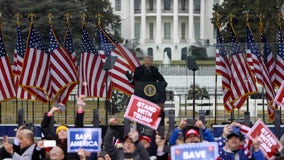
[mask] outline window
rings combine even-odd
[[[141,9],[140,4],[141,6],[141,0],[135,0],[134,3],[134,9],[135,13],[141,13]]]
[[[171,23],[166,22],[165,24],[164,22],[164,39],[171,39]]]
[[[121,0],[115,0],[115,11],[121,11]]]
[[[184,11],[185,11],[186,4],[186,0],[181,0],[181,10]]]
[[[140,39],[140,23],[135,23],[135,39],[138,40]]]
[[[169,59],[167,60],[171,60],[171,48],[168,47],[164,49],[164,60]]]
[[[214,0],[214,4],[219,4],[219,0]]]
[[[153,23],[149,23],[149,39],[153,39],[154,37],[154,24]]]
[[[195,39],[198,40],[200,39],[200,23],[199,22],[195,22],[194,24],[195,34]]]
[[[171,0],[164,0],[164,10],[171,10]]]
[[[187,56],[187,48],[185,46],[183,49],[182,47],[181,54],[181,60],[186,60]]]
[[[154,11],[154,0],[149,0],[149,9],[150,11]]]
[[[148,48],[147,51],[149,56],[153,57],[153,48]]]
[[[181,39],[185,39],[186,31],[186,23],[182,22],[181,25]]]
[[[200,13],[200,0],[194,0],[194,13]]]
[[[118,24],[115,29],[118,35],[121,36],[121,24]]]

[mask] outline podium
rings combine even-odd
[[[147,81],[148,82],[135,82],[134,95],[135,95],[150,101],[154,103],[164,103],[166,100],[166,82],[154,82],[156,81],[151,82]]]

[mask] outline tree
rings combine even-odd
[[[48,14],[52,12],[52,22],[57,35],[60,41],[63,42],[66,25],[66,21],[65,14],[69,12],[72,16],[70,18],[71,29],[74,43],[74,47],[78,57],[80,52],[81,32],[81,27],[82,21],[81,14],[85,12],[87,16],[86,21],[86,26],[89,32],[92,33],[97,33],[98,29],[98,16],[96,16],[99,12],[102,16],[101,17],[102,26],[109,26],[111,25],[117,40],[122,40],[118,36],[117,28],[119,27],[120,18],[113,14],[111,6],[109,0],[59,0],[61,1],[53,0],[27,0],[23,1],[13,0],[0,0],[0,11],[2,14],[2,30],[4,37],[5,42],[6,50],[12,60],[12,57],[16,39],[16,20],[15,16],[18,12],[22,15],[21,22],[21,28],[24,34],[24,38],[28,38],[28,34],[29,24],[30,20],[28,16],[31,12],[37,15],[34,19],[34,26],[39,32],[43,38],[47,47],[49,40],[48,35],[50,27],[48,19]],[[99,38],[94,34],[94,39]]]
[[[219,14],[220,21],[222,30],[221,33],[224,37],[227,42],[229,42],[229,15],[232,14],[233,16],[233,23],[236,33],[237,38],[240,43],[246,43],[246,18],[245,16],[247,12],[249,16],[249,22],[256,41],[260,39],[259,28],[259,24],[260,14],[263,14],[264,32],[269,42],[277,42],[277,38],[278,18],[279,13],[281,13],[281,9],[283,4],[283,0],[272,1],[268,0],[254,0],[256,1],[248,0],[226,0],[220,5],[216,4],[213,8],[214,12]],[[216,18],[214,18],[212,23],[216,23]]]
[[[98,25],[97,25],[99,21],[101,22],[101,26],[108,31],[111,32],[115,39],[121,42],[122,39],[121,38],[118,32],[118,30],[120,27],[120,21],[121,21],[119,16],[113,14],[113,10],[109,1],[110,0],[86,0],[86,7],[88,18],[87,16],[88,26],[86,27],[92,27],[94,32],[89,32],[94,35],[95,40],[98,40]]]
[[[199,85],[195,85],[195,99],[210,99],[210,97],[208,92],[206,88],[204,87],[201,88]],[[193,99],[193,85],[191,85],[189,90],[188,93],[188,99]]]
[[[48,18],[48,14],[52,13],[53,16],[52,21],[56,32],[58,37],[61,42],[63,42],[66,25],[66,21],[64,15],[69,12],[72,16],[72,18],[70,18],[71,28],[75,45],[75,46],[79,47],[79,43],[81,36],[81,32],[80,28],[81,24],[80,15],[81,13],[85,12],[85,8],[82,2],[75,0],[63,0],[59,1],[53,0],[27,0],[23,1],[11,0],[2,0],[0,3],[0,9],[2,12],[2,25],[6,48],[11,57],[13,52],[16,39],[16,20],[15,16],[17,13],[21,13],[21,28],[24,34],[24,38],[28,38],[28,34],[29,24],[30,20],[28,16],[30,13],[34,13],[36,16],[34,19],[34,25],[41,35],[46,43],[47,45],[49,41],[48,34],[50,28]]]
[[[126,109],[127,106],[130,99],[130,97],[125,95],[125,94],[120,92],[117,90],[113,90],[112,98],[111,103],[109,106],[111,107],[106,109],[108,110],[108,112],[113,115]]]

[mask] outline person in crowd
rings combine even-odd
[[[49,153],[49,159],[47,160],[64,160],[64,153],[62,148],[58,146],[56,146],[52,148]]]
[[[150,137],[146,135],[140,135],[139,140],[146,150],[147,149],[150,147],[151,141],[151,137]]]
[[[5,148],[6,147],[9,145],[8,138],[7,134],[6,136],[5,134],[3,137],[2,145],[0,149],[0,159],[10,158],[10,156],[11,158],[10,153],[7,152]]]
[[[111,158],[109,154],[104,151],[101,151],[99,155],[98,154],[98,159],[96,160],[111,160]]]
[[[32,130],[28,129],[26,129],[24,125],[22,126],[20,126],[16,133],[16,137],[14,140],[14,141],[13,145],[12,145],[8,143],[5,144],[4,147],[7,153],[9,153],[12,160],[38,160],[42,159],[41,155],[41,151],[38,148],[34,141],[34,134]]]
[[[54,106],[49,112],[44,114],[44,117],[41,124],[41,130],[43,135],[43,139],[52,140],[56,140],[56,145],[62,148],[63,150],[65,159],[72,160],[78,160],[79,158],[78,154],[74,153],[67,153],[67,139],[68,127],[65,125],[60,125],[56,128],[56,132],[54,134],[53,127],[53,114],[56,112],[60,112],[62,108]],[[84,98],[84,94],[77,98],[79,99],[77,101],[78,109],[76,114],[75,127],[79,128],[84,126],[83,125],[84,112],[83,108],[85,105]]]
[[[162,160],[166,160],[169,159],[170,153],[170,147],[167,143],[166,145],[167,140],[166,137],[162,137],[156,130],[153,140],[154,141],[155,141],[153,146],[153,142],[150,147],[151,151],[150,150],[150,155],[151,155],[150,159]]]
[[[170,145],[174,145],[184,143],[184,142],[189,143],[194,143],[203,141],[213,142],[215,141],[214,137],[211,132],[209,128],[208,128],[203,124],[201,120],[197,120],[194,125],[195,126],[188,126],[187,128],[188,120],[186,119],[182,119],[179,124],[178,127],[175,128],[170,139]],[[204,140],[201,140],[201,136],[199,132],[200,130],[202,131],[203,139]],[[185,138],[184,137],[184,132],[186,129]]]
[[[112,160],[113,159],[117,160],[124,159],[143,160],[147,160],[149,159],[149,155],[147,151],[143,146],[139,140],[139,135],[137,131],[133,129],[132,129],[124,139],[123,145],[123,149],[119,149],[115,146],[113,142],[113,138],[116,132],[114,128],[118,123],[117,119],[112,117],[109,121],[109,126],[105,135],[103,144],[104,146],[105,151],[108,153]]]
[[[229,125],[225,125],[223,131],[222,136],[218,139],[219,151],[219,156],[218,160],[247,160],[251,158],[245,154],[245,150],[244,143],[242,140],[243,135],[240,131],[240,129],[241,125],[237,123],[233,123]],[[265,158],[261,150],[260,149],[260,142],[256,139],[254,139],[253,142],[252,149],[251,154],[252,152],[252,158],[258,160],[264,160]]]

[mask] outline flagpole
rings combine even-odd
[[[217,74],[215,71],[215,89],[214,93],[215,91],[214,96],[215,101],[214,103],[215,107],[214,105],[214,124],[217,124],[217,86],[218,88],[217,83],[218,80],[217,79]],[[220,21],[219,16],[217,12],[214,16],[216,20],[216,22],[217,30],[220,26],[220,22],[219,19]]]
[[[214,124],[217,124],[217,75],[215,72],[215,92],[214,97],[215,99],[214,106],[215,104],[214,111],[215,109],[214,114]]]

